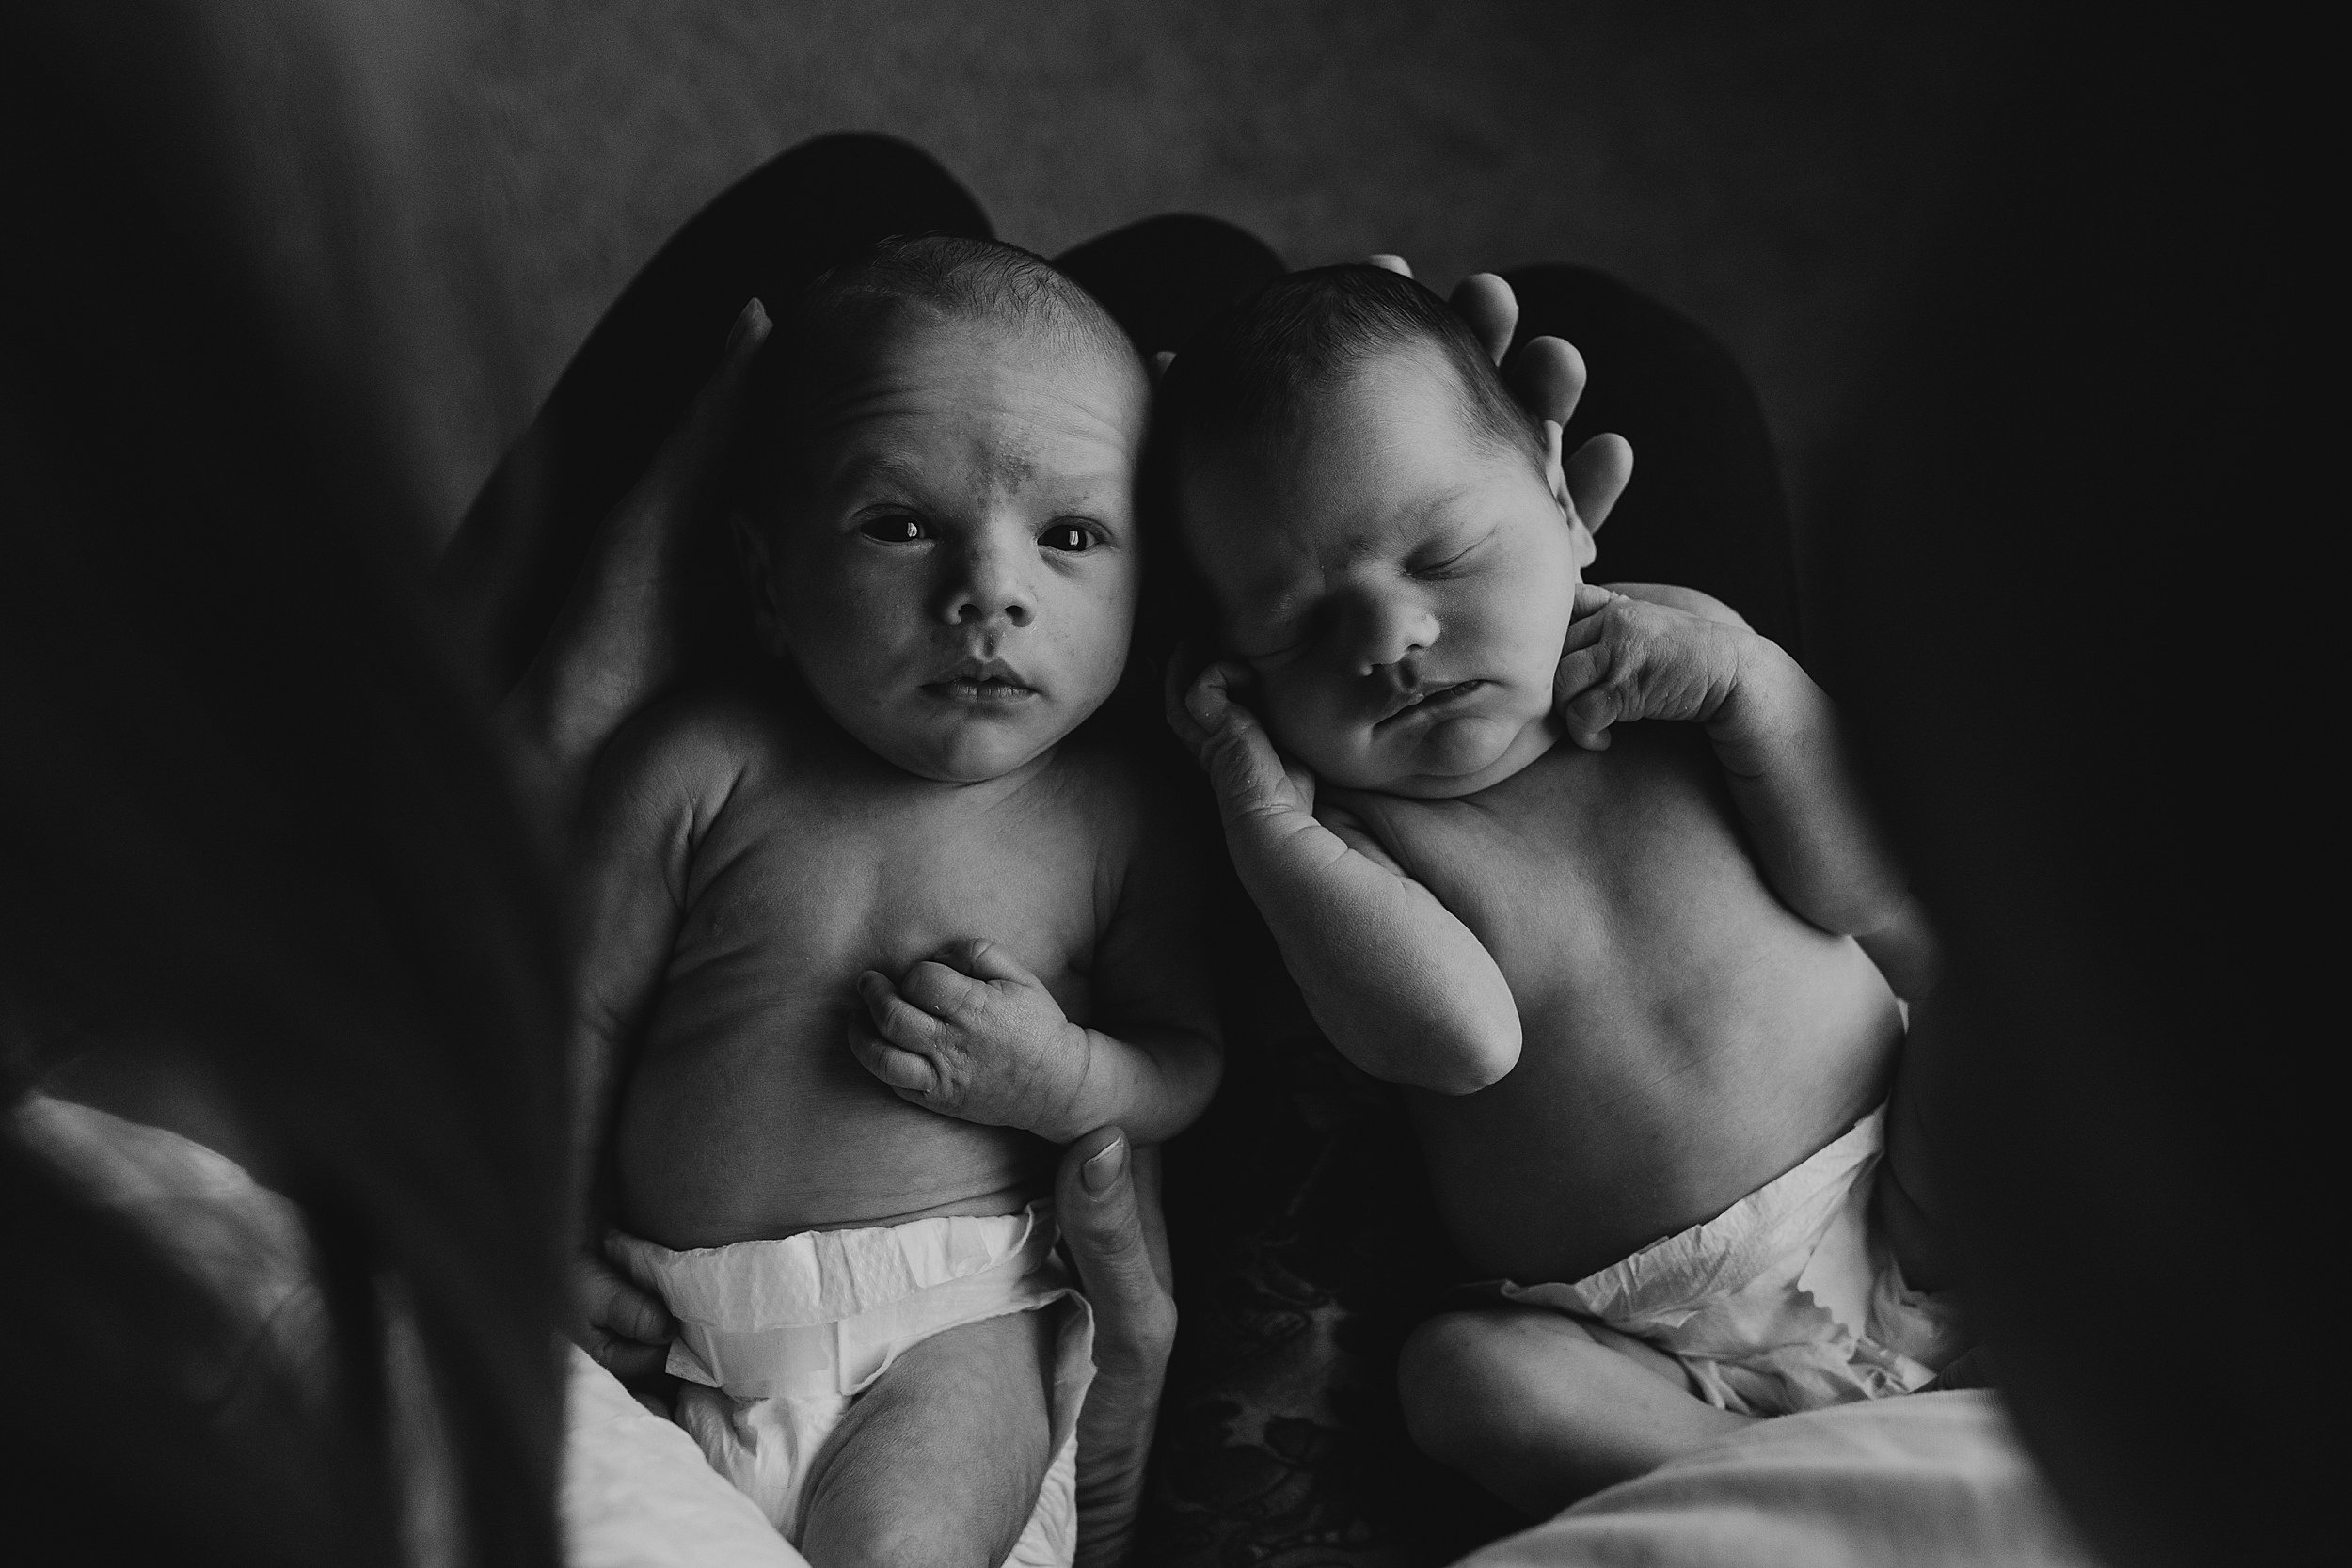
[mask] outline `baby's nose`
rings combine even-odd
[[[946,619],[953,625],[982,624],[1000,620],[1020,628],[1032,623],[1037,610],[1034,594],[1018,562],[1004,551],[983,546],[965,553],[958,581],[953,585],[946,604]]]
[[[1426,606],[1407,594],[1368,595],[1359,603],[1353,617],[1352,661],[1359,674],[1367,675],[1402,661],[1414,653],[1426,650],[1438,640],[1438,620]]]

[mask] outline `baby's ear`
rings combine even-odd
[[[777,600],[769,531],[755,524],[740,505],[727,507],[728,525],[753,599],[756,637],[761,647],[773,654],[781,651],[782,618]]]
[[[1573,559],[1580,571],[1590,566],[1597,557],[1597,543],[1594,536],[1599,524],[1586,521],[1573,500],[1566,477],[1564,451],[1564,427],[1557,421],[1546,419],[1543,422],[1545,440],[1544,472],[1548,485],[1571,531]]]

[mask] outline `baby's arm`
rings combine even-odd
[[[1854,776],[1833,704],[1778,644],[1753,633],[1734,611],[1694,590],[1628,583],[1616,590],[1582,585],[1554,690],[1569,737],[1586,749],[1605,749],[1611,724],[1647,718],[1701,722],[1709,736],[1768,883],[1790,909],[1820,928],[1862,939],[1903,994],[1914,994],[1930,960],[1926,932],[1907,891],[1905,873]]]
[[[1018,1127],[1057,1143],[1069,1143],[1098,1127],[1116,1124],[1139,1145],[1165,1141],[1199,1117],[1221,1072],[1221,1047],[1198,952],[1199,880],[1163,824],[1147,823],[1111,893],[1112,907],[1093,957],[1091,1023],[1073,1023],[1041,982],[994,941],[971,938],[910,969],[897,983],[871,970],[857,982],[867,1014],[851,1022],[850,1048],[870,1070],[912,1102],[971,1121]]]
[[[1516,1005],[1498,965],[1469,928],[1342,813],[1317,820],[1311,774],[1284,763],[1254,716],[1229,697],[1228,686],[1248,673],[1238,665],[1213,665],[1169,710],[1169,719],[1210,773],[1236,872],[1275,936],[1287,966],[1318,1022],[1343,1055],[1378,1078],[1451,1094],[1471,1093],[1502,1078],[1517,1063],[1522,1038]]]

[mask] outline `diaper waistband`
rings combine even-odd
[[[1651,1243],[1631,1256],[1570,1285],[1505,1289],[1515,1300],[1543,1292],[1542,1300],[1638,1333],[1680,1323],[1713,1300],[1749,1288],[1782,1271],[1794,1276],[1850,1200],[1854,1184],[1869,1175],[1883,1147],[1884,1105],[1880,1105],[1811,1156],[1708,1221]]]
[[[633,1237],[615,1236],[615,1251],[629,1273],[666,1302],[680,1326],[667,1363],[671,1373],[744,1398],[850,1396],[879,1376],[898,1349],[953,1326],[1044,1305],[1072,1287],[1053,1250],[1057,1235],[1050,1204],[1037,1203],[1016,1215],[938,1217],[871,1228],[817,1232],[676,1252]]]

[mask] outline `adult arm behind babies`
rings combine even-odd
[[[617,1273],[603,1255],[596,1187],[630,1045],[637,1040],[685,914],[687,873],[696,833],[709,816],[697,809],[707,757],[695,749],[663,747],[658,713],[622,731],[590,777],[567,880],[566,907],[573,956],[565,1044],[573,1078],[573,1180],[587,1224],[574,1273],[586,1322],[582,1343],[603,1365],[625,1377],[658,1372],[672,1325],[660,1303]]]
[[[1168,719],[1209,772],[1237,874],[1275,936],[1287,966],[1319,1024],[1352,1063],[1385,1080],[1451,1094],[1471,1093],[1502,1078],[1517,1063],[1522,1037],[1516,1004],[1492,956],[1465,925],[1341,816],[1329,826],[1315,816],[1312,776],[1283,762],[1255,717],[1230,697],[1228,687],[1248,674],[1242,665],[1215,664],[1181,694],[1174,687],[1182,662],[1171,671]]]

